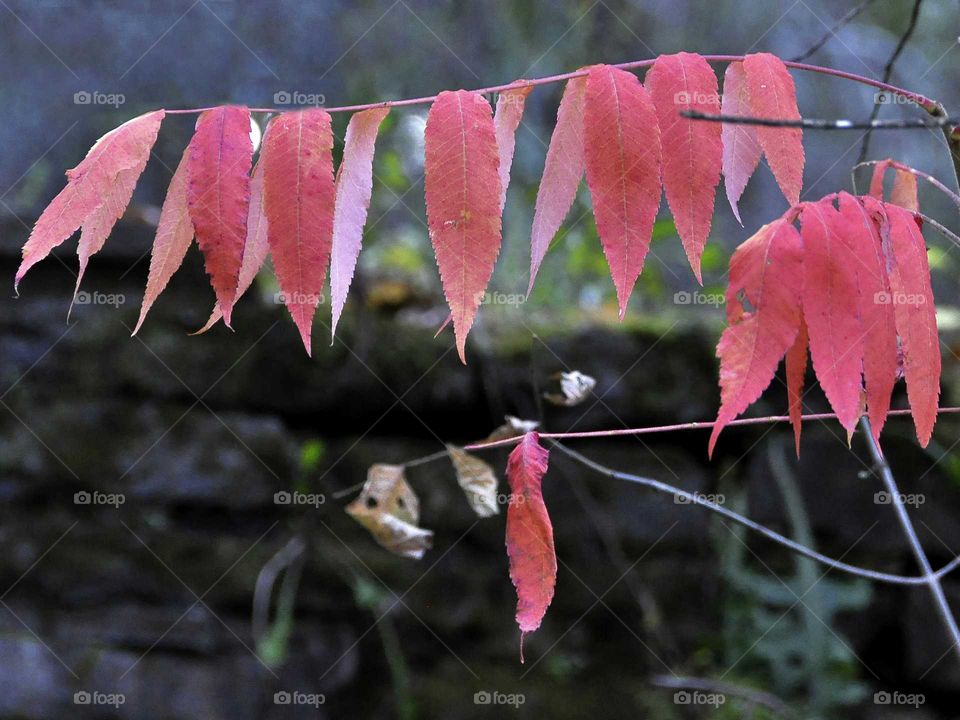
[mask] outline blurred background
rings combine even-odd
[[[447,314],[423,219],[423,105],[392,112],[378,140],[373,199],[358,272],[335,343],[329,344],[329,305],[317,312],[313,360],[307,358],[267,271],[237,306],[233,334],[222,326],[195,338],[214,301],[195,246],[136,338],[129,337],[142,297],[157,211],[195,117],[168,116],[131,208],[83,279],[92,300],[66,317],[75,278],[74,240],[32,271],[14,299],[11,283],[29,228],[97,137],[144,110],[237,103],[270,108],[281,94],[339,105],[433,94],[680,51],[739,54],[763,50],[830,66],[878,79],[904,36],[890,79],[960,112],[956,0],[878,2],[683,0],[305,2],[0,0],[0,98],[6,111],[0,127],[0,277],[11,284],[0,296],[0,718],[259,718],[703,717],[958,718],[960,667],[925,588],[870,584],[810,563],[703,510],[587,470],[555,452],[543,490],[555,527],[559,569],[556,597],[540,630],[526,638],[522,665],[504,542],[504,514],[480,520],[471,512],[446,458],[408,468],[435,546],[419,562],[391,555],[343,511],[374,462],[401,463],[484,437],[509,414],[540,421],[549,430],[620,428],[713,419],[717,405],[715,345],[724,320],[720,302],[730,251],[786,207],[765,164],[747,187],[737,225],[720,188],[701,289],[695,284],[664,203],[651,250],[625,322],[619,322],[585,187],[526,299],[532,208],[562,86],[538,87],[526,102],[504,221],[503,249],[490,289],[505,299],[483,306],[461,366],[449,330],[432,338]],[[707,494],[829,555],[886,572],[918,573],[859,436],[849,449],[837,423],[808,423],[797,462],[788,427],[729,428],[708,463],[705,431],[577,442],[575,448],[607,465]],[[890,419],[882,443],[903,491],[923,499],[909,509],[935,568],[960,553],[960,461],[956,420],[944,416],[927,451],[918,448],[909,419]],[[946,239],[927,233],[944,350],[943,406],[958,401],[958,253]],[[806,132],[805,200],[850,187],[863,133]],[[793,73],[804,116],[867,119],[875,104],[872,89],[823,76]],[[955,185],[948,153],[936,131],[874,132],[866,157],[894,157]],[[575,368],[598,379],[594,394],[577,408],[556,408],[538,401],[554,373]],[[922,210],[957,231],[956,206],[921,184]],[[776,381],[750,413],[779,414],[787,408],[782,384]],[[323,497],[314,506],[277,505],[274,493],[296,491]],[[915,107],[884,104],[880,118],[918,117]],[[115,504],[77,504],[82,492],[113,494]],[[804,399],[809,412],[828,410],[818,388]],[[960,580],[946,578],[946,593],[960,609]],[[507,453],[484,453],[501,478]],[[337,113],[333,129],[341,139],[348,117]],[[902,383],[893,404],[906,406]]]

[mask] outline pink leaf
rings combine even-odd
[[[356,113],[351,117],[346,131],[344,152],[336,179],[335,206],[333,224],[331,267],[332,324],[331,329],[331,342],[341,315],[353,277],[361,246],[364,226],[366,222],[372,191],[373,158],[378,130],[380,125],[389,112],[389,108],[378,108]]]
[[[134,336],[139,331],[150,309],[160,294],[165,288],[176,271],[181,265],[194,236],[194,230],[189,214],[187,197],[188,193],[188,167],[190,150],[189,146],[184,152],[170,182],[162,208],[153,245],[147,283],[138,321],[133,332]]]
[[[442,92],[433,103],[427,118],[425,146],[425,190],[428,225],[446,299],[452,314],[457,347],[461,359],[465,364],[465,342],[493,270],[501,241],[499,159],[493,120],[489,103],[478,93],[461,90]]]
[[[526,86],[507,90],[499,94],[494,115],[494,123],[499,155],[499,173],[501,186],[500,209],[502,214],[506,199],[507,190],[510,180],[510,174],[515,148],[515,135],[523,115],[526,98],[532,90],[534,86]]]
[[[251,196],[247,222],[247,233],[239,275],[235,302],[241,298],[253,283],[264,263],[269,252],[266,217],[263,211],[263,165],[259,161],[252,171],[251,186]],[[190,335],[203,334],[212,328],[222,317],[219,304],[215,304],[210,316],[204,326]]]
[[[724,330],[717,348],[720,366],[721,405],[707,449],[712,454],[717,438],[724,427],[758,398],[774,377],[779,361],[794,344],[801,322],[800,305],[803,279],[802,246],[799,233],[785,216],[765,226],[736,250],[730,261],[730,280],[726,295],[728,327]]]
[[[819,382],[842,426],[852,435],[859,419],[862,387],[863,330],[858,311],[860,302],[854,265],[858,262],[843,238],[843,219],[829,197],[816,203],[804,204],[802,214],[802,237],[804,248],[804,274],[803,311],[808,330],[810,353],[813,367]]]
[[[81,163],[67,172],[68,184],[51,202],[40,216],[23,248],[23,258],[15,278],[15,290],[28,270],[68,238],[82,225],[89,221],[91,228],[86,245],[90,249],[99,249],[113,225],[109,217],[116,212],[113,221],[122,213],[122,209],[117,212],[116,207],[128,187],[134,185],[145,165],[165,114],[162,109],[134,118],[100,138]],[[129,171],[120,188],[116,187],[117,180],[125,171]],[[97,211],[109,200],[109,208],[98,215]]]
[[[509,456],[507,474],[511,492],[506,521],[506,544],[510,567],[510,577],[517,591],[518,601],[516,619],[521,631],[521,662],[523,636],[539,628],[546,611],[553,598],[556,581],[557,567],[552,525],[542,495],[541,482],[548,465],[548,451],[540,445],[538,432],[527,432]]]
[[[556,125],[552,134],[546,157],[545,166],[538,191],[531,234],[531,265],[528,295],[532,290],[536,275],[553,239],[575,200],[580,181],[585,171],[584,140],[584,111],[586,91],[586,77],[576,77],[568,80],[559,106]]]
[[[663,186],[677,229],[695,276],[701,282],[700,259],[709,235],[714,207],[716,186],[719,182],[722,163],[721,123],[697,121],[681,117],[679,113],[691,110],[709,114],[719,114],[720,106],[717,79],[709,64],[700,55],[682,52],[674,55],[660,55],[646,76],[645,82],[654,103],[659,124],[663,161]]]
[[[885,207],[889,223],[888,243],[894,259],[889,274],[897,331],[900,337],[903,351],[903,365],[908,397],[919,442],[924,448],[929,443],[936,420],[940,389],[941,359],[934,300],[925,243],[913,214],[907,210],[888,203]]]
[[[723,146],[722,161],[725,189],[728,200],[735,217],[742,224],[738,207],[738,203],[749,180],[758,166],[762,152],[757,136],[756,127],[748,124],[722,123],[721,137]],[[721,106],[721,115],[748,116],[752,113],[749,95],[749,90],[742,62],[733,62],[728,65],[725,73]]]
[[[759,53],[746,56],[743,63],[747,81],[753,116],[781,120],[796,120],[801,118],[797,105],[794,83],[786,67],[780,59],[768,53]],[[804,162],[804,154],[801,128],[757,126],[756,131],[759,142],[784,196],[791,205],[798,203],[801,190]]]
[[[620,318],[624,317],[631,292],[644,264],[660,199],[660,141],[654,104],[634,74],[601,64],[590,68],[587,83],[585,125],[586,175],[592,198],[598,232],[616,289],[619,304]]]
[[[195,134],[190,143],[187,167],[188,173],[188,207],[198,244],[205,258],[205,265],[225,322],[229,327],[232,308],[235,298],[245,239],[250,193],[250,171],[253,151],[250,135],[251,122],[249,110],[245,107],[225,106],[204,112],[197,121]]]
[[[851,258],[851,266],[857,278],[858,294],[858,312],[863,342],[863,372],[867,408],[873,434],[877,439],[886,420],[897,369],[897,347],[894,309],[890,299],[890,286],[878,231],[879,222],[854,196],[841,192],[839,202],[839,209],[843,220],[841,237],[848,245]]]
[[[890,202],[913,212],[919,212],[919,208],[917,178],[914,174],[897,168],[895,172],[894,184],[890,196]]]
[[[796,338],[793,344],[786,354],[785,363],[789,416],[794,431],[795,449],[798,459],[800,454],[800,443],[802,428],[802,410],[803,387],[807,367],[809,338],[806,325],[802,317]]]
[[[272,121],[264,139],[261,161],[264,167],[264,209],[269,247],[283,299],[300,333],[306,351],[310,356],[312,322],[320,299],[331,252],[335,193],[332,158],[333,139],[330,115],[324,110],[317,108],[281,114]]]

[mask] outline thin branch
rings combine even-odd
[[[802,71],[822,74],[848,80],[873,87],[909,100],[929,113],[934,115],[937,108],[943,109],[937,102],[921,94],[850,72],[798,62],[783,61],[787,67]],[[566,81],[573,78],[586,76],[588,71],[581,69],[575,71],[538,78],[519,80],[508,83],[472,90],[481,94],[502,92],[513,89],[543,85]],[[328,113],[343,112],[353,112],[376,108],[413,106],[433,103],[437,95],[389,101],[325,108]],[[646,59],[616,64],[612,66],[626,71],[651,66],[656,59]],[[723,63],[738,62],[744,60],[744,55],[702,55],[708,62]],[[166,110],[166,114],[194,114],[213,109],[213,107]],[[249,108],[253,112],[284,112],[293,109],[289,108]]]
[[[894,168],[900,171],[909,173],[926,180],[939,190],[946,195],[960,208],[960,195],[951,190],[938,179],[932,175],[909,166],[894,160],[873,160],[859,163],[852,168],[853,173],[861,167],[873,166],[885,163],[890,167]]]
[[[960,556],[956,557],[935,573],[927,567],[923,576],[906,576],[890,574],[859,567],[828,557],[723,506],[709,500],[699,494],[686,491],[661,481],[611,469],[592,460],[554,440],[552,446],[583,465],[601,474],[647,487],[657,491],[672,495],[676,499],[686,504],[699,505],[763,535],[769,539],[799,554],[828,566],[833,569],[880,582],[905,585],[927,585],[949,573],[960,565]]]
[[[274,555],[261,569],[256,581],[253,601],[252,618],[252,634],[255,641],[260,642],[269,627],[270,605],[276,578],[302,555],[306,548],[303,538],[295,536]]]
[[[874,0],[865,0],[853,8],[837,21],[833,27],[828,29],[826,33],[804,53],[791,59],[792,61],[797,62],[803,61],[809,58],[822,47],[845,26],[865,10]]]
[[[446,449],[402,463],[402,467],[407,468],[429,463],[448,456],[449,452]],[[351,494],[362,488],[365,483],[361,482],[351,486],[332,493],[331,497],[336,500]]]
[[[688,430],[710,429],[714,427],[715,421],[697,421],[670,425],[608,430],[555,433],[542,432],[538,435],[544,439],[565,439],[626,436]],[[727,426],[736,426],[790,422],[791,418],[785,415],[750,418],[741,418],[729,422]],[[465,446],[465,450],[481,450],[515,444],[520,441],[521,435],[503,440],[477,443]],[[801,416],[801,420],[805,422],[838,418],[835,413],[815,413]],[[937,412],[941,414],[960,413],[960,407],[940,407]],[[907,409],[889,410],[889,416],[904,416],[911,415],[911,410]]]
[[[855,121],[843,119],[821,119],[803,118],[791,120],[735,115],[710,114],[689,110],[680,112],[681,117],[697,120],[721,122],[729,124],[741,124],[777,127],[788,127],[829,130],[888,129],[921,129],[940,128],[950,123],[947,117],[934,117],[917,119],[889,120],[870,119],[865,121]]]
[[[864,417],[861,420],[861,427],[866,438],[876,469],[882,480],[896,512],[898,520],[909,543],[919,566],[926,577],[926,582],[934,599],[939,614],[952,639],[952,648],[960,657],[960,630],[948,603],[938,576],[934,574],[928,558],[921,544],[907,512],[904,500],[895,481],[893,474],[873,434],[868,418]]]
[[[892,75],[894,65],[911,37],[916,27],[919,16],[922,0],[915,0],[908,25],[884,68],[882,83],[889,83]],[[863,162],[867,157],[871,136],[871,130],[868,130],[863,139],[857,163]],[[880,109],[880,103],[875,102],[871,114],[871,120],[877,119]],[[932,113],[936,118],[938,113]],[[946,119],[946,112],[942,116]]]

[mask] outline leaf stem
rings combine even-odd
[[[940,577],[933,572],[928,558],[919,540],[912,522],[906,510],[906,506],[890,468],[874,435],[867,417],[862,417],[861,426],[877,471],[889,495],[904,534],[908,541],[918,564],[926,577],[926,582],[934,599],[937,610],[952,639],[952,648],[960,657],[960,630],[948,603],[940,581]]]

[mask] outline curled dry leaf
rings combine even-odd
[[[419,520],[419,500],[405,479],[403,465],[375,464],[369,468],[367,479],[359,496],[346,507],[346,512],[369,531],[378,544],[399,556],[420,559],[432,545],[433,532],[416,526]]]
[[[595,379],[578,371],[574,371],[557,373],[554,377],[560,381],[560,393],[544,393],[544,398],[549,402],[556,405],[570,407],[580,404],[588,397],[597,384]]]
[[[483,442],[494,442],[520,436],[533,431],[539,427],[539,422],[530,420],[524,420],[510,415],[506,415],[504,424],[496,428]]]
[[[458,483],[463,490],[471,507],[479,517],[489,517],[499,513],[497,501],[498,480],[491,466],[484,461],[467,452],[462,448],[448,443],[446,448],[456,472]]]

